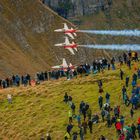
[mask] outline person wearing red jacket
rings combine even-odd
[[[115,125],[115,127],[117,131],[118,135],[122,134],[121,133],[121,131],[122,127],[121,122],[116,122]]]

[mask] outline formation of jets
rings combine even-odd
[[[69,37],[72,39],[76,39],[74,38],[77,37],[76,31],[77,32],[78,30],[77,29],[69,28],[66,23],[62,23],[64,24],[64,28],[60,29],[57,29],[53,31],[56,32],[60,32],[64,33],[65,37],[65,39],[64,43],[57,44],[53,45],[59,47],[63,47],[68,50],[69,50],[72,55],[75,55],[74,50],[77,51],[77,47],[81,45],[76,44],[74,41],[70,42]],[[57,69],[58,69],[62,70],[67,71],[68,67],[69,68],[72,70],[73,70],[77,67],[75,65],[74,67],[71,63],[68,65],[64,57],[63,59],[63,63],[60,65],[54,66],[50,68]]]
[[[68,50],[69,50],[72,55],[75,55],[74,50],[77,51],[77,47],[80,46],[74,42],[75,41],[70,42],[68,37],[72,38],[70,39],[75,39],[76,35],[77,36],[76,32],[79,31],[77,29],[69,28],[66,23],[62,23],[64,24],[64,28],[60,29],[57,29],[53,31],[56,32],[61,32],[65,34],[66,35],[68,36],[65,36],[65,42],[64,43],[56,44],[54,45],[57,46],[63,47]]]

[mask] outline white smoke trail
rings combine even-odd
[[[121,36],[135,36],[140,37],[140,30],[79,30],[78,32],[88,33],[92,34],[105,35]]]
[[[78,46],[90,48],[101,49],[117,50],[127,50],[130,51],[128,50],[136,51],[140,51],[140,44],[122,44],[124,45],[118,44],[114,44],[110,45],[80,45]]]

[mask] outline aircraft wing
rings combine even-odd
[[[76,52],[77,50],[78,52],[77,48],[74,48]]]
[[[71,38],[74,39],[74,36],[70,33],[64,33],[67,35]]]
[[[77,34],[75,33],[73,33],[76,38],[77,36]]]
[[[69,45],[70,43],[69,39],[67,38],[69,37],[65,37],[65,45]]]
[[[64,29],[67,30],[69,29],[66,23],[64,23]]]
[[[63,67],[59,65],[57,66],[52,66],[51,68],[55,69],[59,69]]]
[[[75,55],[75,54],[72,48],[65,48],[68,49],[71,53],[71,54]]]

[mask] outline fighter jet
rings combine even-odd
[[[63,61],[61,65],[54,66],[50,67],[54,69],[58,69],[62,70],[67,71],[67,69],[68,67],[73,70],[77,67],[71,64],[71,63],[68,65],[64,57],[63,60]]]
[[[65,42],[64,43],[56,44],[54,45],[56,46],[60,47],[58,46],[63,47],[64,47],[64,48],[69,50],[70,51],[72,55],[76,55],[75,54],[73,50],[74,48],[77,52],[77,47],[80,45],[78,45],[74,42],[70,43],[69,39],[67,38],[69,37],[65,37]]]
[[[70,37],[70,38],[75,39],[76,36],[78,35],[76,33],[78,30],[71,28],[68,27],[66,23],[62,23],[64,24],[64,28],[60,29],[57,29],[53,31],[56,32],[62,32]],[[75,36],[75,37],[74,37],[74,36]]]
[[[51,68],[56,69],[67,68],[68,66],[67,62],[66,61],[64,57],[63,60],[63,61],[61,65],[54,66]]]

